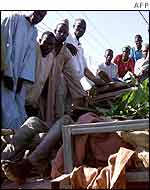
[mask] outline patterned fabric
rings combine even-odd
[[[132,72],[133,74],[134,72],[134,63],[132,58],[129,58],[127,62],[123,62],[122,57],[122,53],[121,55],[117,55],[114,60],[114,62],[118,67],[118,74],[120,78],[123,78],[128,71]]]

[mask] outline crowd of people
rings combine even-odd
[[[125,80],[127,74],[130,73],[139,81],[148,76],[149,68],[149,44],[142,45],[142,36],[138,34],[135,38],[136,47],[124,46],[121,54],[116,56],[112,63],[113,55],[113,49],[105,49],[105,62],[98,65],[96,77],[91,71],[87,65],[80,39],[84,34],[86,30],[86,22],[83,18],[76,19],[73,25],[73,35],[69,31],[69,23],[68,19],[63,20],[56,24],[54,31],[45,31],[37,43],[37,29],[35,25],[41,22],[46,15],[48,11],[35,11],[28,16],[17,14],[12,15],[4,19],[1,25],[1,82],[2,128],[14,130],[13,138],[8,138],[2,140],[2,152],[1,156],[2,162],[2,167],[5,174],[10,180],[23,183],[31,168],[38,165],[38,169],[41,169],[40,165],[43,165],[43,161],[51,155],[51,159],[54,158],[51,150],[56,147],[57,151],[61,143],[61,129],[64,124],[70,124],[74,123],[70,115],[72,105],[83,105],[89,95],[82,80],[91,80],[92,84],[101,88],[111,81],[121,81]],[[104,72],[108,80],[104,80],[100,72]],[[26,159],[22,160],[24,158],[26,150],[30,150]],[[46,167],[49,163],[48,161],[45,165]]]
[[[115,81],[120,79],[121,81],[122,79],[125,80],[128,72],[132,73],[135,78],[139,78],[143,75],[146,75],[143,73],[147,72],[149,65],[148,63],[149,59],[149,44],[144,44],[142,47],[142,39],[141,35],[136,35],[135,38],[136,47],[131,48],[129,45],[122,48],[122,54],[120,54],[115,57],[114,58],[113,63],[111,62],[113,58],[113,50],[109,49],[108,48],[105,52],[105,56],[106,60],[105,63],[100,64],[98,70],[98,72],[103,71],[106,73],[111,80]]]

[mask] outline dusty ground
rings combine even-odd
[[[25,184],[20,186],[19,186],[14,182],[10,182],[12,181],[5,180],[1,186],[1,189],[51,189],[51,184],[49,179],[44,179],[32,178],[28,178]]]

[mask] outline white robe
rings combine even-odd
[[[141,76],[143,73],[144,72],[142,71],[149,70],[149,60],[147,59],[142,58],[138,60],[137,59],[134,69],[134,74],[137,76]]]
[[[34,82],[35,76],[36,53],[36,45],[37,29],[29,23],[26,19],[24,15],[14,14],[7,18],[5,18],[1,26],[5,44],[6,52],[6,61],[7,67],[4,71],[4,75],[12,78],[14,83],[14,87],[13,91],[6,89],[2,81],[2,128],[16,128],[20,127],[27,117],[25,109],[25,102],[26,88],[24,82],[20,93],[16,94],[16,90],[18,78],[21,78],[29,81]]]
[[[72,35],[70,33],[65,42],[65,43],[69,43],[74,45],[77,49],[78,50],[77,55],[72,57],[72,62],[73,66],[76,70],[78,74],[79,79],[80,77],[80,82],[84,90],[88,90],[92,87],[91,84],[93,85],[92,81],[88,81],[87,77],[85,77],[84,73],[86,67],[87,69],[87,63],[84,55],[84,51],[81,45],[76,38],[75,35]]]

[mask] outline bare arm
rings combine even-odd
[[[96,78],[90,70],[86,67],[84,71],[85,76],[90,80],[96,84],[94,85],[104,85],[105,83],[102,79]]]
[[[66,46],[70,51],[72,55],[72,56],[76,56],[77,55],[77,51],[78,51],[76,47],[72,44],[70,43],[66,43]]]

